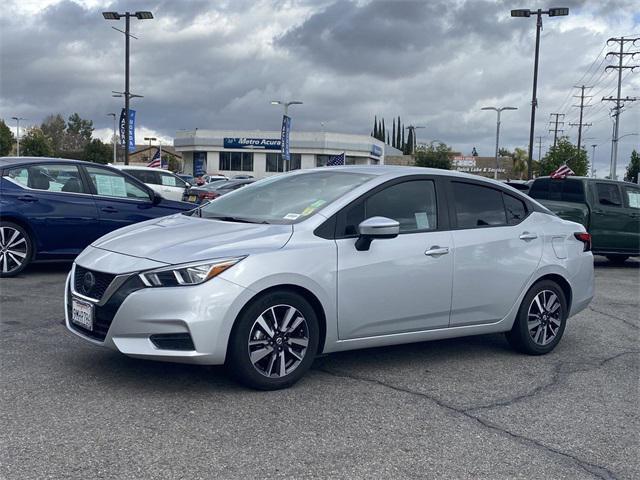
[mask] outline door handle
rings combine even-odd
[[[528,232],[524,232],[518,237],[522,240],[529,241],[529,240],[533,240],[538,238],[537,234]]]
[[[102,211],[108,213],[116,213],[119,211],[115,208],[110,206],[105,207],[101,208]]]
[[[24,194],[26,195],[21,195],[17,197],[18,200],[26,202],[37,202],[38,200],[37,198],[29,194]]]
[[[425,255],[430,256],[438,256],[442,255],[450,253],[449,252],[449,248],[447,247],[440,247],[436,245],[429,248],[425,253]]]

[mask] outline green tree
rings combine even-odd
[[[163,164],[168,166],[168,170],[172,171],[173,172],[178,172],[182,170],[181,161],[172,155],[164,155],[162,156],[163,160]]]
[[[528,167],[527,162],[528,156],[528,152],[524,149],[520,148],[516,148],[511,156],[512,156],[514,162],[512,171],[521,181],[527,173]]]
[[[501,147],[500,149],[499,147],[499,156],[504,157],[513,157],[514,154],[506,148]]]
[[[0,120],[0,156],[6,156],[10,154],[12,150],[14,141],[14,136],[12,132],[6,124],[4,120]]]
[[[395,148],[399,149],[400,150],[402,149],[401,138],[401,131],[400,133],[401,127],[401,120],[399,115],[397,121],[397,126],[396,141]]]
[[[113,149],[111,145],[103,143],[100,139],[93,139],[84,147],[83,154],[84,160],[95,163],[106,164],[112,160],[113,153]]]
[[[374,116],[374,128],[372,136],[375,138],[378,138],[379,134],[378,133],[378,125],[377,116]]]
[[[20,145],[21,155],[26,156],[45,157],[53,155],[53,150],[51,146],[50,141],[39,128],[35,127],[28,130],[25,136],[21,138]]]
[[[395,118],[393,118],[392,137],[392,145],[395,149],[396,147],[396,127]]]
[[[420,145],[416,148],[415,157],[415,165],[421,167],[429,167],[450,170],[452,165],[451,162],[451,157],[452,151],[450,147],[441,142],[435,147],[433,142],[427,146]]]
[[[64,150],[77,151],[83,150],[86,145],[90,142],[94,128],[91,120],[82,119],[78,113],[74,113],[68,118],[66,133],[66,138]]]
[[[638,152],[634,149],[631,155],[629,164],[628,164],[625,176],[625,180],[629,182],[638,183],[638,177],[640,169],[640,156]]]
[[[545,156],[540,162],[540,175],[548,175],[561,166],[566,164],[577,176],[586,176],[589,168],[589,163],[586,151],[573,145],[567,138],[561,138],[555,147],[551,147]]]
[[[45,136],[49,138],[54,155],[58,156],[63,150],[65,144],[67,132],[66,131],[67,126],[65,121],[61,114],[47,116],[42,123],[40,129]]]

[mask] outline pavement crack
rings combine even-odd
[[[596,309],[591,306],[587,307],[592,311],[599,314],[619,321],[629,326],[634,329],[640,329],[640,326],[639,326],[635,324],[630,321],[618,316],[607,313]]]
[[[426,393],[395,385],[375,379],[331,370],[324,367],[315,368],[315,369],[329,375],[340,378],[344,378],[366,383],[376,385],[402,393],[422,398],[427,400],[448,411],[465,417],[470,420],[474,421],[482,427],[512,438],[520,443],[543,450],[553,455],[562,457],[568,460],[595,477],[604,480],[616,480],[617,476],[611,471],[605,467],[589,462],[569,453],[564,452],[534,439],[515,433],[504,427],[475,415],[464,409],[450,405]],[[610,358],[604,359],[601,364],[623,355],[636,352],[624,352]]]

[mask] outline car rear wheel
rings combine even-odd
[[[629,257],[630,256],[624,255],[607,255],[607,259],[612,263],[617,264],[619,265],[624,263]]]
[[[31,259],[33,249],[31,240],[26,230],[19,225],[5,221],[0,221],[0,277],[11,277],[17,275],[28,265]]]
[[[230,338],[227,364],[232,374],[242,383],[250,387],[263,390],[274,390],[288,387],[298,381],[310,367],[317,352],[319,337],[318,319],[314,309],[304,297],[294,292],[283,290],[271,292],[255,300],[240,314]]]
[[[532,355],[538,355],[545,354],[553,350],[560,340],[564,331],[568,314],[566,299],[562,290],[554,281],[545,280],[535,284],[524,297],[515,322],[511,331],[506,334],[511,345],[518,351]]]

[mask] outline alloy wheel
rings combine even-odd
[[[550,290],[541,290],[533,299],[529,307],[527,321],[529,334],[535,343],[542,346],[547,345],[554,340],[560,330],[562,323],[562,310],[560,301],[556,293]]]
[[[294,371],[304,359],[309,343],[309,329],[306,320],[299,310],[289,305],[275,305],[264,311],[254,322],[250,332],[248,344],[248,352],[251,363],[260,374],[270,378],[282,378]]]
[[[12,227],[6,226],[0,227],[0,267],[3,273],[9,273],[19,269],[27,259],[28,247],[27,241],[24,235],[18,230]]]

